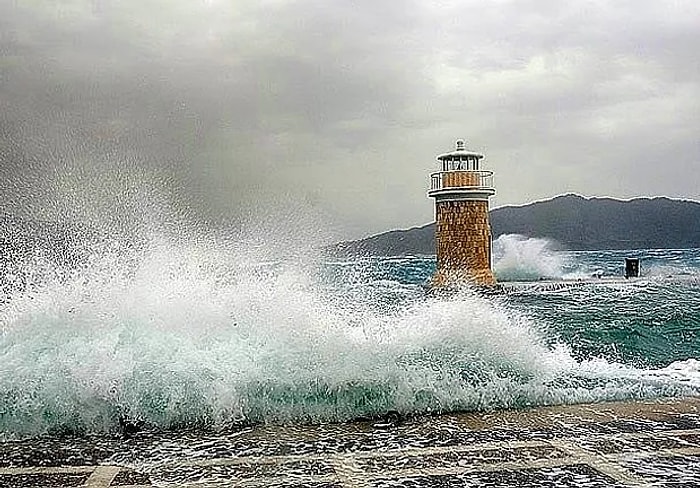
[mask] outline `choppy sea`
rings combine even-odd
[[[334,260],[320,256],[261,260],[235,246],[218,247],[210,243],[170,244],[161,242],[131,251],[103,249],[81,263],[63,266],[37,255],[19,262],[3,261],[0,307],[0,439],[53,435],[115,433],[126,419],[150,429],[220,429],[243,424],[340,422],[397,412],[403,415],[521,408],[534,406],[700,394],[700,250],[559,251],[546,240],[504,235],[494,242],[494,269],[499,281],[583,280],[593,276],[621,277],[626,256],[641,258],[642,276],[636,280],[602,282],[553,290],[525,287],[486,297],[468,288],[446,298],[427,294],[424,286],[435,270],[434,255]]]

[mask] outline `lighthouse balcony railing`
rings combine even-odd
[[[430,190],[433,191],[454,188],[494,188],[493,176],[493,172],[489,171],[439,171],[431,174],[431,181]]]

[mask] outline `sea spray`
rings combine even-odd
[[[449,300],[424,300],[378,310],[345,303],[337,296],[327,300],[323,286],[293,265],[278,263],[259,265],[237,262],[235,253],[162,245],[120,261],[111,256],[13,297],[1,312],[3,334],[0,343],[0,431],[26,434],[61,431],[89,432],[115,429],[120,417],[139,419],[151,427],[172,428],[183,426],[217,427],[244,422],[339,421],[396,410],[406,413],[513,406],[533,382],[542,382],[560,372],[563,362],[531,325],[467,290]]]
[[[565,263],[561,253],[556,252],[554,242],[543,238],[531,238],[516,234],[505,234],[498,237],[493,243],[494,263],[494,273],[499,281],[532,281],[543,279],[561,278],[564,274],[564,267]]]
[[[403,281],[379,276],[364,262],[340,275],[319,272],[339,265],[295,260],[255,259],[255,250],[206,241],[172,243],[163,238],[133,251],[95,255],[89,265],[62,272],[25,290],[15,292],[0,310],[0,431],[8,435],[35,435],[59,432],[105,432],[118,430],[120,418],[144,423],[145,428],[225,428],[230,425],[266,422],[310,422],[343,421],[397,411],[405,415],[466,410],[478,410],[695,393],[699,385],[683,380],[683,369],[672,373],[612,363],[600,357],[577,358],[554,322],[542,321],[516,309],[507,299],[484,298],[467,288],[447,299],[422,297],[411,273]]]

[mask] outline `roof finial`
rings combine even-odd
[[[459,151],[465,150],[465,141],[462,139],[458,139],[456,142],[456,150]]]

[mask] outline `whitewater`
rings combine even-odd
[[[566,252],[546,240],[504,235],[494,242],[495,272],[500,281],[552,279],[575,280],[588,276],[619,276],[623,258],[631,253],[642,259],[643,277],[634,282],[611,285],[602,284],[548,292],[532,290],[500,296],[484,296],[467,287],[448,297],[430,296],[423,287],[436,268],[433,255],[335,260],[321,254],[280,259],[249,245],[212,240],[176,241],[157,238],[137,247],[97,246],[81,265],[60,266],[39,254],[19,263],[5,263],[2,299],[0,303],[0,436],[4,439],[45,435],[116,433],[125,420],[155,430],[184,429],[219,430],[247,424],[340,422],[381,416],[393,411],[402,416],[700,394],[700,294],[696,282],[666,281],[666,276],[700,276],[700,250],[652,251]]]

